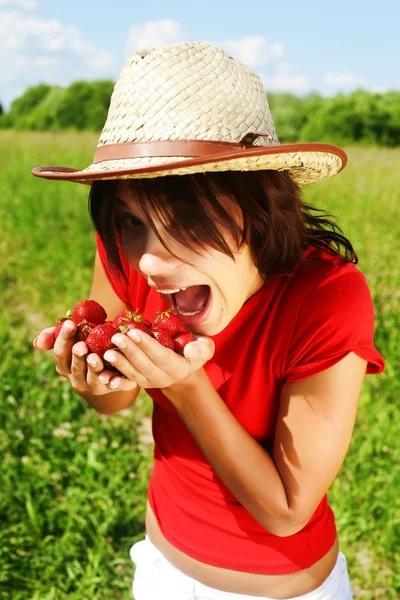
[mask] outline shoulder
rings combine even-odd
[[[383,371],[384,361],[374,345],[374,308],[372,296],[365,276],[354,263],[345,262],[339,257],[319,250],[310,252],[310,260],[303,262],[291,279],[287,292],[285,311],[289,316],[291,325],[288,337],[285,372],[288,381],[294,381],[299,376],[311,375],[331,366],[350,352],[354,352],[368,361],[368,373],[377,373]]]
[[[354,263],[346,261],[342,255],[319,248],[315,247],[308,247],[304,253],[301,261],[294,270],[293,274],[289,275],[289,280],[293,286],[295,292],[302,290],[309,293],[318,286],[331,288],[341,284],[343,280],[354,282],[361,280],[366,281],[364,274]]]
[[[304,253],[303,257],[290,274],[277,277],[272,279],[272,285],[277,285],[279,299],[282,304],[282,310],[295,314],[311,304],[313,309],[318,308],[322,310],[323,306],[318,305],[324,303],[327,310],[334,308],[337,313],[339,309],[339,305],[332,306],[335,301],[339,303],[352,297],[354,302],[363,299],[372,305],[372,300],[366,278],[362,271],[353,263],[347,262],[339,255],[319,248],[309,247]]]

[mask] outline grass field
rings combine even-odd
[[[143,444],[137,431],[142,420],[152,414],[148,396],[142,391],[133,409],[108,417],[100,416],[70,391],[69,384],[57,376],[51,357],[33,350],[31,341],[43,327],[51,326],[68,308],[88,294],[94,254],[94,237],[87,209],[87,186],[39,180],[30,175],[31,167],[42,164],[85,166],[91,162],[97,136],[86,134],[28,134],[9,131],[0,133],[0,162],[3,172],[0,181],[0,248],[1,252],[0,277],[1,300],[0,335],[3,356],[0,366],[0,396],[2,471],[0,502],[0,598],[18,600],[129,600],[133,567],[129,557],[129,547],[142,536],[147,481],[151,470],[151,447]],[[398,418],[400,390],[400,313],[400,190],[400,150],[348,148],[349,165],[339,176],[304,189],[306,199],[333,214],[359,254],[359,267],[367,278],[375,304],[376,318],[375,344],[388,362],[384,374],[365,378],[355,430],[347,458],[328,495],[335,511],[342,549],[346,555],[355,598],[393,600],[400,597],[400,459]]]

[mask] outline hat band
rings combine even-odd
[[[174,157],[178,156],[189,157],[202,157],[241,150],[247,147],[253,147],[251,143],[246,143],[224,142],[209,140],[161,140],[159,141],[118,143],[99,146],[96,150],[93,162],[94,164],[105,161],[149,157]],[[253,137],[268,136],[268,134],[258,132],[252,135]]]

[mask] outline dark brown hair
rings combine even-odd
[[[220,225],[226,227],[239,249],[247,242],[251,249],[254,261],[262,278],[266,279],[270,275],[289,275],[295,265],[302,261],[303,250],[309,245],[317,246],[341,257],[343,261],[357,264],[358,258],[350,242],[336,223],[328,218],[333,216],[324,211],[313,207],[302,200],[300,187],[293,181],[287,172],[271,171],[236,172],[222,172],[143,179],[131,179],[127,181],[150,225],[162,244],[169,250],[153,223],[154,216],[168,231],[169,235],[186,247],[197,252],[202,248],[212,247],[233,258],[232,253],[221,231]],[[117,246],[118,224],[116,218],[116,202],[117,180],[94,181],[89,196],[89,210],[93,223],[105,246],[110,267],[123,274]],[[223,198],[233,200],[242,216],[243,228],[239,228],[238,221]],[[345,250],[344,254],[340,251],[341,245]]]

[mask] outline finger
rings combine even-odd
[[[46,351],[52,349],[54,344],[54,327],[50,327],[52,328],[47,328],[41,331],[39,335],[33,340],[33,346],[37,349],[42,351]]]
[[[160,382],[160,378],[165,379],[167,374],[171,369],[171,360],[174,356],[173,351],[163,346],[152,337],[141,331],[140,336],[141,342],[133,342],[131,336],[137,332],[129,331],[128,334],[117,334],[113,336],[112,341],[121,351],[118,355],[118,362],[112,363],[125,375],[131,379],[135,379],[141,388],[145,384],[144,380],[150,381],[156,378]],[[109,360],[105,354],[105,360]],[[138,376],[145,379],[138,379]],[[127,362],[123,361],[126,357]]]
[[[57,371],[61,374],[70,373],[72,354],[72,347],[74,344],[74,338],[76,331],[76,326],[72,320],[65,321],[55,342],[53,350],[54,356],[57,366]]]
[[[70,369],[74,384],[77,389],[82,389],[86,386],[87,372],[87,368],[86,355],[88,351],[86,344],[83,342],[78,342],[73,345],[72,350],[72,354],[71,365]]]
[[[199,337],[195,342],[191,342],[186,345],[183,350],[185,358],[189,360],[198,360],[204,363],[208,361],[213,357],[215,350],[215,345],[214,341],[209,338],[205,337]]]
[[[89,387],[99,393],[103,393],[111,391],[131,391],[137,387],[137,382],[116,375],[115,371],[107,370],[103,370],[103,362],[97,354],[90,354],[87,358],[88,367],[87,380]],[[113,386],[109,384],[113,382]]]
[[[109,378],[104,382],[99,379],[99,375],[104,371],[104,365],[102,360],[96,353],[91,353],[85,357],[86,359],[87,369],[86,380],[89,387],[94,391],[102,390],[104,394],[106,391],[106,383],[108,383]]]
[[[104,359],[117,369],[128,380],[136,382],[141,387],[148,386],[150,380],[157,378],[162,381],[166,379],[166,374],[161,370],[141,351],[132,347],[129,353],[130,359],[121,352],[112,350],[105,352]],[[134,360],[134,364],[130,362]],[[136,353],[138,356],[134,357]]]
[[[131,391],[138,387],[137,382],[129,379],[125,377],[115,376],[116,373],[110,372],[111,376],[108,386],[111,391]]]

